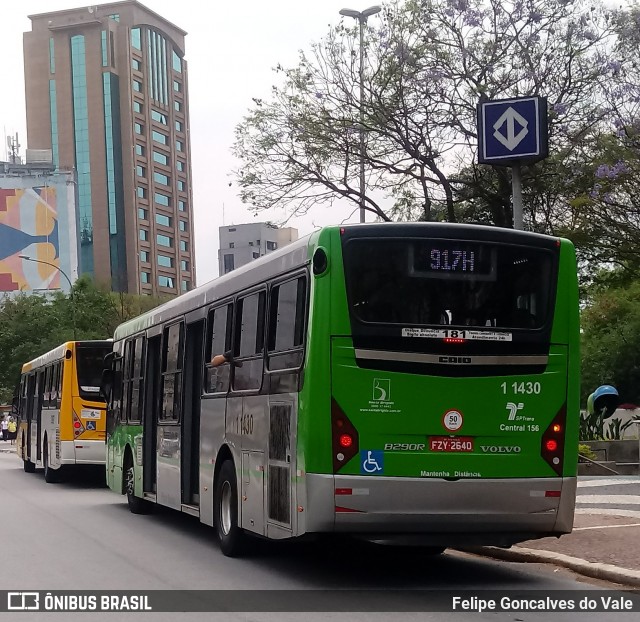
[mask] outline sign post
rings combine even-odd
[[[548,153],[547,98],[534,96],[502,100],[488,100],[480,102],[477,107],[478,139],[478,163],[497,166],[510,166],[512,170],[512,190],[513,224],[515,229],[523,229],[521,164],[535,162],[546,158]]]
[[[513,218],[513,223],[514,229],[522,230],[524,228],[523,223],[523,213],[522,192],[521,171],[519,163],[514,163],[511,168],[512,174],[512,196]]]

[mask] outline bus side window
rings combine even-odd
[[[211,364],[213,357],[219,354],[223,354],[231,349],[233,309],[233,304],[229,303],[210,311],[209,316],[207,337],[205,391],[209,393],[226,393],[229,388],[231,365],[226,364],[215,367]]]
[[[36,372],[36,386],[33,403],[33,409],[32,414],[33,420],[37,418],[41,412],[43,403],[44,386],[45,376],[44,370],[40,369]]]
[[[142,335],[135,340],[133,360],[132,364],[133,368],[131,379],[131,409],[129,415],[129,420],[136,423],[140,421],[144,391],[143,368],[143,351],[145,339]]]
[[[162,365],[162,375],[163,383],[161,395],[163,400],[159,418],[159,422],[173,423],[179,421],[180,417],[184,339],[184,323],[180,322],[172,325],[164,330]]]
[[[263,290],[240,299],[237,304],[236,313],[234,348],[234,360],[241,362],[242,366],[234,365],[233,382],[233,390],[256,390],[261,388],[263,376],[263,353],[264,349],[265,305],[266,294]]]
[[[30,421],[32,417],[33,402],[35,390],[35,375],[32,371],[25,379],[25,399],[23,405],[23,417]]]
[[[58,364],[58,370],[57,393],[57,401],[56,405],[58,409],[61,408],[62,397],[63,393],[63,384],[64,366],[64,362],[60,361]]]
[[[131,339],[125,344],[124,357],[122,364],[122,417],[123,421],[139,420],[139,416],[136,412],[137,401],[134,405],[135,394],[134,393],[135,388],[134,373],[134,364],[138,354],[137,350],[142,348],[142,339]],[[143,355],[141,350],[140,355]]]
[[[53,362],[51,369],[50,408],[56,408],[57,394],[57,380],[58,366],[57,362]]]
[[[43,407],[46,408],[50,407],[51,394],[52,366],[50,365],[45,368],[44,373],[44,380],[43,403]]]
[[[268,365],[270,371],[298,368],[302,364],[306,307],[306,278],[303,276],[277,285],[271,288],[269,310]]]
[[[56,365],[55,362],[48,367],[47,394],[48,392],[48,404],[49,408],[55,408],[55,385],[54,385]]]
[[[122,413],[121,411],[122,403],[123,388],[122,365],[123,361],[122,357],[115,357],[113,365],[113,373],[112,404],[112,410],[116,419],[120,421]]]
[[[18,415],[20,419],[25,418],[25,411],[27,396],[27,383],[28,377],[22,374],[21,380],[20,391],[19,410]]]
[[[112,387],[110,397],[110,401],[107,407],[107,434],[112,434],[116,426],[120,421],[121,417],[122,395],[123,384],[122,379],[122,356],[115,356],[112,363]]]

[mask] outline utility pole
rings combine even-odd
[[[381,6],[375,5],[361,12],[350,9],[343,9],[339,11],[340,15],[355,18],[359,23],[359,110],[360,166],[359,176],[360,186],[360,222],[364,224],[366,211],[365,208],[366,203],[365,198],[365,140],[364,117],[364,59],[365,55],[364,44],[364,30],[368,17],[381,11]]]

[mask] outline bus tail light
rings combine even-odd
[[[348,434],[342,434],[339,439],[339,443],[341,447],[346,448],[348,448],[352,446],[353,442],[353,437]]]
[[[333,463],[334,473],[336,473],[351,459],[358,454],[359,448],[358,432],[334,398],[332,398],[331,406],[332,436]]]
[[[85,430],[83,425],[81,421],[78,417],[74,410],[73,413],[73,422],[74,434],[74,438],[76,438],[82,434]]]
[[[563,470],[564,450],[564,435],[566,419],[566,405],[565,403],[542,435],[541,446],[541,454],[544,459],[558,475],[562,475]]]

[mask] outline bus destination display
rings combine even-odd
[[[426,276],[441,277],[448,275],[455,278],[471,278],[479,276],[489,276],[493,270],[494,249],[486,245],[472,244],[440,240],[425,242],[417,243],[414,249],[414,271]]]
[[[432,248],[430,251],[430,269],[437,271],[453,271],[474,273],[475,269],[475,251],[471,250],[447,249]]]

